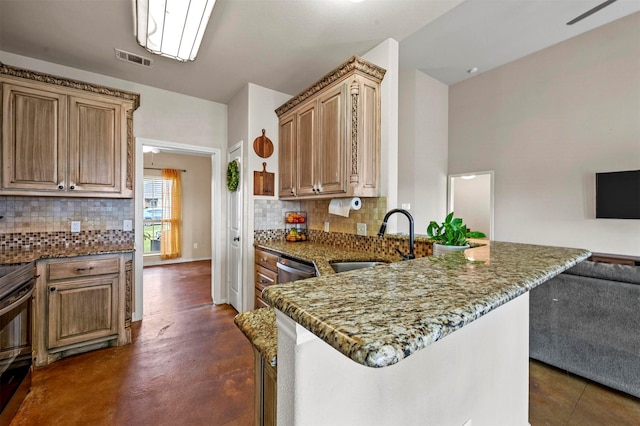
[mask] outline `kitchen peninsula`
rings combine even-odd
[[[528,425],[528,342],[529,306],[528,291],[591,255],[587,250],[510,243],[492,242],[484,246],[457,253],[422,258],[339,274],[329,274],[293,283],[270,286],[262,296],[277,310],[278,424],[428,424],[493,424]]]

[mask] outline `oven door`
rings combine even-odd
[[[16,289],[0,301],[0,424],[8,424],[29,389],[32,359],[31,320],[32,316],[32,300],[35,284],[35,279],[31,279]]]

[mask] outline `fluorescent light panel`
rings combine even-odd
[[[175,59],[184,62],[195,59],[206,27],[216,0],[133,0],[135,7],[135,30],[138,43],[152,53]]]

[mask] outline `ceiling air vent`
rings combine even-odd
[[[115,49],[116,54],[116,58],[120,60],[132,63],[146,67],[150,67],[154,64],[152,59],[140,56],[133,53],[124,51],[119,49]]]

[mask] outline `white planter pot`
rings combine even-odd
[[[460,246],[451,246],[435,243],[433,245],[433,254],[436,255],[447,253],[449,252],[462,251],[467,249],[470,248],[470,245]]]

